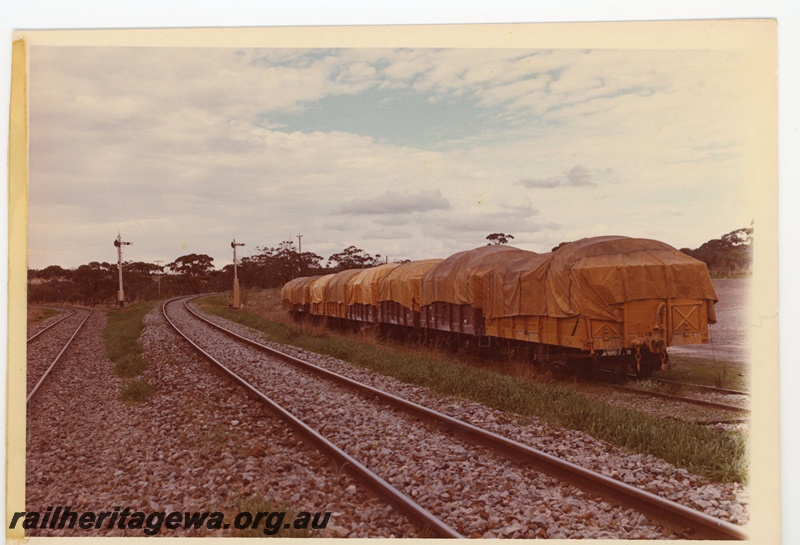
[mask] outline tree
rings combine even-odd
[[[99,304],[114,298],[118,288],[117,266],[107,263],[92,262],[86,265],[82,265],[73,273],[72,280],[76,285],[80,301],[86,304]]]
[[[132,273],[143,275],[153,275],[161,271],[164,268],[153,263],[141,262],[123,262],[123,270]]]
[[[381,255],[377,253],[374,257],[362,250],[352,245],[339,252],[329,257],[329,263],[336,263],[335,269],[338,271],[353,269],[362,269],[372,267],[381,264]]]
[[[724,235],[720,238],[709,240],[696,249],[681,248],[682,252],[706,263],[709,273],[714,275],[740,274],[749,272],[752,264],[753,227],[738,229]]]
[[[124,262],[123,266],[124,284],[126,300],[131,301],[139,300],[154,299],[159,296],[159,292],[157,280],[158,275],[164,268],[153,263],[141,262]]]
[[[572,243],[568,241],[566,242],[562,242],[560,243],[556,246],[551,249],[551,252],[555,252],[556,251],[562,247],[566,245]]]
[[[193,293],[200,293],[202,289],[208,282],[210,274],[214,271],[213,258],[205,254],[189,254],[180,257],[165,266],[172,271],[172,272],[184,278],[184,287],[191,289]]]
[[[510,234],[500,233],[492,233],[485,238],[490,241],[488,245],[494,245],[507,244],[510,239],[514,239],[514,236]]]
[[[51,265],[37,272],[36,277],[48,280],[57,279],[68,279],[72,277],[72,272],[61,267],[57,265]]]
[[[243,258],[239,264],[239,276],[243,284],[255,287],[279,287],[295,277],[321,273],[320,263],[324,258],[311,252],[297,253],[292,241],[283,241],[276,247],[257,247],[258,255]]]

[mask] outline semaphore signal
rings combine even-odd
[[[232,308],[237,309],[241,308],[241,302],[240,289],[238,277],[237,262],[236,250],[237,246],[245,246],[245,243],[236,243],[235,237],[231,243],[233,250],[234,275],[233,292],[233,303]]]
[[[122,241],[120,233],[118,231],[118,237],[114,240],[114,244],[117,248],[118,252],[118,266],[119,282],[118,299],[118,303],[120,307],[124,306],[124,292],[123,288],[122,267],[122,246],[127,245],[131,245],[133,242],[126,242]]]

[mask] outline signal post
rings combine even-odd
[[[245,246],[245,243],[237,243],[234,238],[231,244],[233,251],[234,276],[233,285],[233,303],[232,308],[237,309],[241,308],[241,300],[240,287],[238,277],[237,263],[236,250],[237,246]]]
[[[118,231],[118,237],[115,239],[114,244],[117,248],[118,252],[118,269],[119,281],[118,300],[118,304],[120,307],[124,306],[124,292],[123,288],[122,267],[122,245],[131,245],[131,242],[123,242],[120,234]]]

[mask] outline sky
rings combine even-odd
[[[42,268],[54,264],[69,268],[93,261],[117,261],[113,242],[118,232],[134,245],[125,248],[125,260],[168,263],[187,253],[208,253],[219,268],[232,261],[230,240],[244,242],[240,257],[289,241],[325,259],[351,245],[389,260],[439,258],[486,244],[486,235],[497,232],[513,234],[513,246],[544,253],[564,241],[608,234],[657,239],[674,246],[696,248],[704,242],[750,224],[755,216],[746,192],[750,113],[739,50],[363,48],[313,49],[274,48],[80,47],[33,45],[30,52],[29,268]]]

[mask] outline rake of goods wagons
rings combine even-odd
[[[541,254],[502,245],[485,246],[440,259],[385,264],[376,267],[294,279],[284,286],[281,293],[283,307],[296,316],[318,316],[333,322],[367,323],[406,328],[422,335],[445,335],[484,347],[498,345],[522,348],[534,361],[567,363],[589,369],[609,365],[624,371],[631,368],[643,376],[663,367],[669,346],[708,343],[708,324],[716,322],[714,308],[717,298],[705,264],[659,241],[615,236],[582,239]]]

